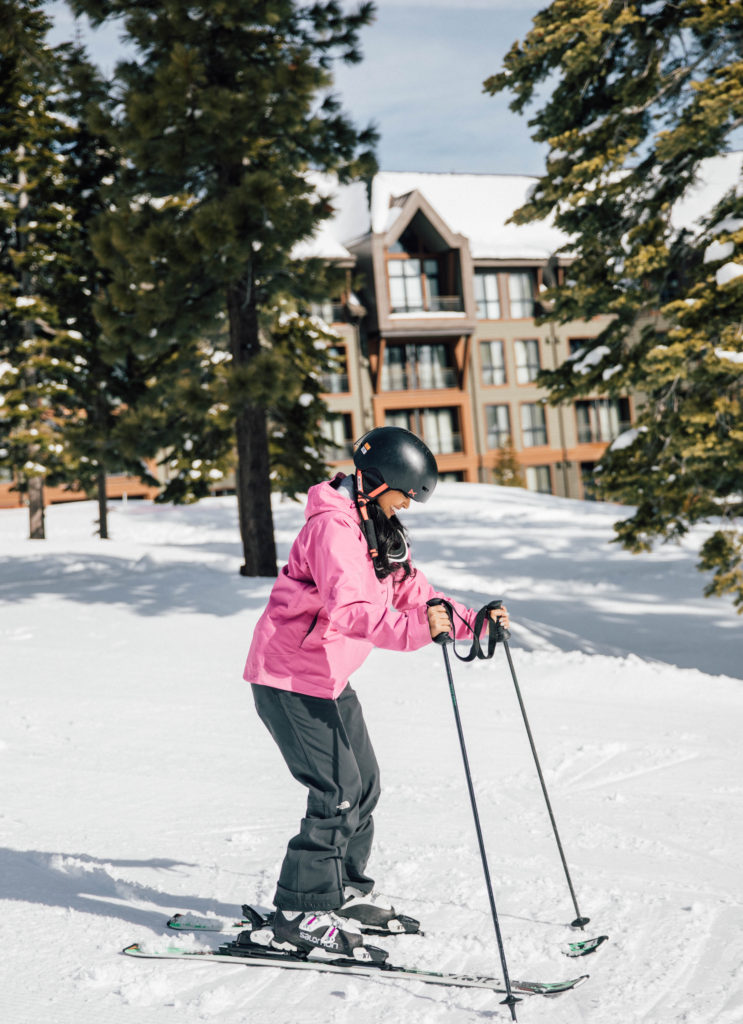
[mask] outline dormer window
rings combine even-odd
[[[447,248],[446,244],[419,214],[387,251],[387,265],[391,314],[420,313],[461,312],[463,308],[459,278],[458,253]]]

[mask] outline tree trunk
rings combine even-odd
[[[42,476],[33,476],[28,481],[29,523],[29,539],[45,539],[44,491],[44,482]]]
[[[44,476],[34,476],[28,479],[29,539],[45,539],[44,498]],[[19,162],[18,181],[19,194],[18,199],[18,248],[22,253],[26,246],[25,231],[29,221],[29,198],[27,188],[28,182],[23,163],[25,156],[25,147],[20,145],[17,152]],[[24,296],[29,296],[33,287],[30,273],[24,269],[21,273],[21,286]],[[35,326],[31,320],[23,320],[23,338],[32,339],[34,334]],[[33,383],[34,377],[33,371],[26,369],[25,375],[29,383]],[[34,447],[31,452],[35,453],[39,449]]]
[[[98,524],[99,528],[98,532],[101,539],[108,539],[107,508],[106,481],[106,473],[105,468],[100,466],[97,476],[97,496],[99,515]]]
[[[237,465],[236,475],[239,522],[244,558],[240,573],[245,576],[277,576],[277,567],[271,501],[266,411],[245,401],[236,409]],[[230,331],[230,345],[235,367],[247,366],[259,350],[258,318],[251,278],[246,278],[228,290],[227,300]]]

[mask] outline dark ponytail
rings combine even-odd
[[[367,506],[368,515],[374,527],[377,540],[377,557],[374,561],[377,578],[383,579],[392,574],[400,572],[402,580],[413,576],[415,571],[410,562],[407,541],[407,531],[397,516],[387,517],[376,501],[370,501]],[[400,555],[405,555],[404,560],[400,560]]]

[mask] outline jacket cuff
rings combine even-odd
[[[412,632],[413,637],[416,642],[416,646],[420,647],[424,646],[432,640],[429,626],[427,605],[423,605],[410,615],[411,620],[415,626]]]

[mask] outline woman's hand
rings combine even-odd
[[[490,613],[490,617],[495,620],[499,621],[501,625],[507,629],[510,627],[510,618],[507,609],[504,607],[496,609],[492,609]]]
[[[451,633],[451,623],[447,612],[445,606],[441,605],[434,605],[427,608],[428,619],[431,636],[433,638],[443,633]]]

